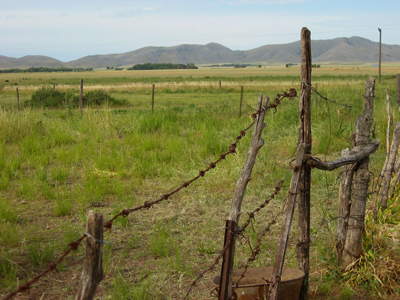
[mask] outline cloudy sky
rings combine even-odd
[[[0,55],[19,57],[27,55],[45,55],[64,61],[69,61],[88,55],[118,53],[126,52],[149,46],[171,46],[181,44],[206,44],[210,42],[217,42],[233,50],[246,50],[269,44],[289,43],[299,40],[301,28],[305,26],[309,28],[312,40],[342,37],[360,36],[374,41],[379,41],[378,27],[382,29],[382,43],[400,45],[400,0],[368,0],[207,0],[79,0],[0,0]]]

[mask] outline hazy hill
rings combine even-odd
[[[5,68],[9,69],[14,68],[18,68],[41,67],[61,67],[66,65],[66,63],[56,59],[46,56],[34,55],[30,55],[19,58],[14,58],[0,55],[0,68]]]
[[[232,50],[222,45],[215,43],[204,45],[185,44],[171,47],[147,47],[121,54],[92,55],[68,62],[64,62],[45,56],[27,56],[19,58],[0,56],[0,68],[55,67],[82,67],[103,68],[109,66],[131,66],[140,63],[177,63],[212,64],[235,63],[273,64],[300,63],[301,59],[301,41],[279,45],[266,45],[251,50],[243,51]],[[320,63],[369,63],[378,61],[379,43],[359,37],[339,38],[328,40],[318,40],[312,41],[312,56],[313,62]],[[400,45],[392,45],[382,44],[382,62],[389,62],[400,61]]]

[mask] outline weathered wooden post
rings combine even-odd
[[[89,300],[93,299],[97,286],[104,277],[102,264],[103,242],[103,215],[100,213],[94,213],[91,209],[88,216],[86,232],[87,237],[86,242],[86,250],[84,266],[81,276],[80,284],[76,295],[75,300]]]
[[[155,88],[155,84],[153,84],[152,87],[152,113],[154,110],[154,102]]]
[[[239,113],[239,117],[241,117],[242,108],[243,94],[243,86],[241,86],[241,90],[240,103]]]
[[[79,109],[81,114],[82,114],[83,100],[83,79],[81,79],[80,82],[80,86],[79,101]]]
[[[17,103],[17,107],[19,111],[20,109],[20,101],[19,92],[19,88],[16,88]]]
[[[368,167],[369,163],[369,156],[360,161],[354,175],[353,182],[353,190],[349,216],[345,241],[342,258],[340,265],[344,268],[353,263],[359,258],[362,246],[362,236],[364,229],[364,224],[370,174]],[[356,126],[355,145],[360,147],[364,146],[370,142],[370,129],[373,121],[372,117],[373,111],[374,99],[375,79],[371,76],[366,82],[363,111],[362,115],[357,117],[356,122]]]
[[[219,80],[219,88],[223,87],[222,86],[221,84],[221,80]]]
[[[310,197],[311,175],[311,168],[307,167],[303,161],[299,187],[298,214],[298,224],[299,232],[297,250],[298,269],[302,270],[305,274],[300,299],[306,299],[308,294],[309,262],[310,232]],[[304,143],[305,150],[305,155],[311,155],[312,144],[311,121],[311,72],[312,68],[311,51],[311,33],[307,28],[303,28],[301,33],[302,47],[301,80],[302,89],[301,91],[299,108],[300,114],[299,143]]]
[[[298,268],[305,273],[302,291],[300,295],[301,299],[307,298],[309,267],[310,222],[310,190],[311,168],[305,164],[304,157],[307,154],[311,155],[311,54],[311,46],[310,31],[305,27],[301,30],[302,52],[301,79],[301,91],[299,108],[300,118],[300,123],[298,139],[298,150],[295,162],[296,169],[294,170],[287,200],[285,216],[282,225],[280,237],[277,248],[269,293],[267,299],[274,300],[278,299],[278,293],[283,267],[295,206],[297,194],[299,194],[298,209],[298,217],[299,235],[297,247]]]
[[[398,74],[396,75],[397,83],[397,104],[400,111],[400,74]]]
[[[232,298],[232,276],[235,248],[235,243],[236,239],[234,232],[239,228],[237,228],[241,211],[241,207],[247,185],[250,180],[253,167],[255,163],[259,149],[264,145],[264,141],[261,138],[261,134],[266,125],[264,121],[266,110],[263,110],[256,118],[254,125],[254,131],[253,129],[252,139],[246,159],[242,169],[240,177],[237,182],[235,192],[232,199],[230,213],[227,222],[227,227],[225,233],[225,243],[230,242],[228,251],[225,251],[221,271],[221,278],[219,292],[219,300],[227,300]],[[263,104],[263,96],[261,93],[258,100],[258,110],[260,110],[268,104],[269,99],[267,96]]]

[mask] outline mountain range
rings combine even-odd
[[[253,64],[276,65],[290,63],[301,63],[301,40],[292,43],[276,45],[267,45],[246,51],[232,50],[217,43],[210,43],[205,45],[185,44],[169,47],[157,47],[151,46],[120,54],[90,55],[73,61],[65,62],[46,56],[30,55],[19,58],[8,57],[0,55],[0,69],[17,68],[42,67],[96,68],[115,67],[128,67],[140,63],[171,63],[182,64],[193,63],[197,65],[212,64]],[[362,64],[367,63],[377,63],[379,54],[379,43],[360,37],[353,37],[349,38],[338,38],[327,40],[312,40],[312,59],[313,63],[347,64],[352,63]],[[400,45],[394,45],[382,44],[382,62],[400,62]]]

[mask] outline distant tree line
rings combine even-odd
[[[16,68],[12,69],[6,69],[0,70],[0,73],[27,73],[46,72],[78,72],[93,71],[93,68],[72,68],[60,67],[56,68],[44,67],[29,67],[31,68],[24,69],[20,69]]]
[[[149,70],[168,69],[197,69],[199,68],[192,63],[182,64],[162,63],[143,63],[141,64],[137,64],[129,68],[126,69],[129,70]]]

